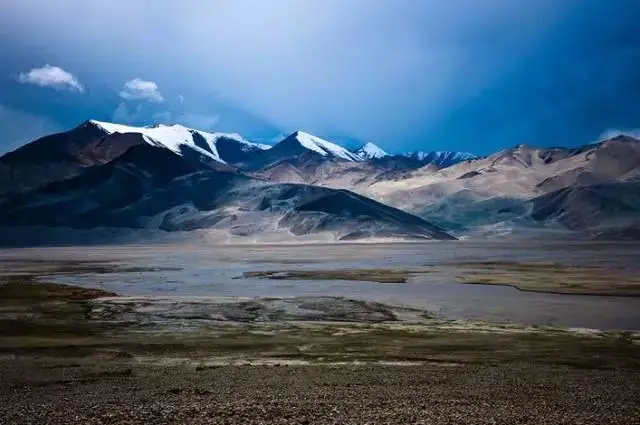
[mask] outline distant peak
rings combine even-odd
[[[457,163],[478,158],[478,156],[468,152],[446,151],[415,151],[404,155],[424,162],[436,164],[440,167],[448,167]]]
[[[293,137],[316,137],[316,136],[301,130],[296,130],[290,135]]]
[[[609,139],[607,140],[616,141],[622,141],[627,142],[634,141],[638,141],[639,139],[633,135],[624,134],[620,134],[616,136]]]
[[[339,145],[308,133],[300,130],[297,130],[290,135],[285,139],[287,142],[295,140],[297,144],[308,150],[323,156],[329,156],[349,161],[358,161],[360,160],[359,156]]]
[[[383,150],[372,142],[367,142],[354,152],[358,155],[363,159],[369,159],[380,158],[388,155],[388,153]]]
[[[100,127],[102,126],[100,125],[105,123],[92,119],[88,119],[90,120],[87,120],[80,125],[83,127]]]
[[[89,119],[81,124],[81,127],[91,127],[96,128],[108,133],[111,133],[110,128],[116,124],[96,120],[94,119]]]
[[[522,143],[515,145],[513,149],[516,150],[528,149],[532,149],[533,148],[529,145]]]

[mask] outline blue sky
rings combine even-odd
[[[251,139],[269,142],[298,128],[352,146],[370,140],[392,153],[413,150],[459,150],[485,154],[520,143],[536,145],[575,145],[594,141],[603,133],[618,129],[633,131],[640,126],[640,2],[633,0],[268,0],[201,1],[143,0],[25,0],[0,3],[0,129],[0,153],[43,134],[70,128],[89,118],[133,124],[178,123],[206,130],[238,132]]]

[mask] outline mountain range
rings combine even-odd
[[[250,241],[395,239],[455,239],[449,233],[420,218],[350,191],[291,182],[270,181],[261,177],[264,169],[286,162],[299,163],[316,159],[356,164],[364,160],[343,147],[302,132],[295,132],[273,147],[252,143],[235,134],[209,133],[180,126],[132,127],[90,120],[67,132],[44,137],[0,157],[0,235],[6,244],[19,244],[21,240],[34,241],[34,234],[42,235],[42,243],[74,243],[76,239],[60,237],[60,229],[68,229],[68,235],[83,234],[109,229],[115,236],[123,236],[122,229],[161,233],[174,232],[186,235],[196,231],[214,239]],[[52,234],[57,235],[54,242],[50,242]]]
[[[124,238],[176,236],[187,238],[197,237],[220,241],[245,241],[451,239],[456,237],[539,236],[614,238],[636,238],[640,236],[640,141],[626,135],[575,148],[541,148],[519,145],[482,158],[466,152],[437,151],[390,154],[370,142],[355,150],[298,130],[272,146],[252,142],[237,134],[205,132],[181,126],[134,127],[90,120],[69,131],[43,137],[0,157],[0,235],[6,244],[77,243],[80,234],[82,241],[95,242],[95,234],[110,242]]]

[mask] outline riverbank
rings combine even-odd
[[[177,424],[330,424],[529,423],[533,424],[602,423],[632,424],[640,414],[640,334],[636,332],[603,331],[458,320],[440,320],[427,310],[335,297],[307,297],[250,299],[201,297],[129,297],[90,288],[48,283],[14,276],[0,285],[0,417],[3,423],[91,424],[154,423]]]

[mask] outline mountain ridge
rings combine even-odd
[[[357,155],[363,160],[376,159],[384,157],[390,155],[379,147],[371,142],[367,142],[357,149],[352,151]]]
[[[470,153],[446,151],[422,152],[399,155],[389,154],[370,142],[351,152],[337,144],[302,131],[296,131],[272,146],[255,144],[234,133],[210,133],[179,126],[132,127],[90,120],[67,132],[46,136],[0,157],[0,202],[21,199],[18,192],[37,197],[38,189],[91,173],[131,151],[140,151],[142,146],[172,153],[184,165],[201,174],[227,173],[257,184],[283,185],[288,184],[349,191],[455,231],[458,235],[481,234],[483,229],[508,229],[521,227],[562,229],[573,233],[623,236],[625,229],[640,229],[640,201],[636,202],[637,184],[640,179],[640,141],[625,134],[577,147],[536,147],[519,144],[480,158]],[[153,171],[135,166],[123,166],[121,171],[145,174]],[[338,199],[356,209],[355,199],[344,194],[325,200]],[[307,213],[301,210],[291,214],[290,224]],[[197,208],[189,213],[198,218],[205,213]],[[310,222],[318,224],[318,217],[314,211]]]
[[[113,133],[103,140],[136,139],[136,143],[119,156],[108,162],[84,168],[75,176],[55,181],[33,190],[0,199],[0,234],[6,230],[46,228],[55,229],[65,228],[88,231],[103,229],[129,229],[134,232],[179,232],[204,231],[222,238],[261,240],[266,235],[273,239],[320,238],[324,240],[355,240],[377,238],[390,239],[456,239],[443,230],[420,218],[349,191],[301,184],[273,183],[245,175],[234,169],[222,170],[211,167],[209,163],[162,145],[147,142],[143,133]]]

